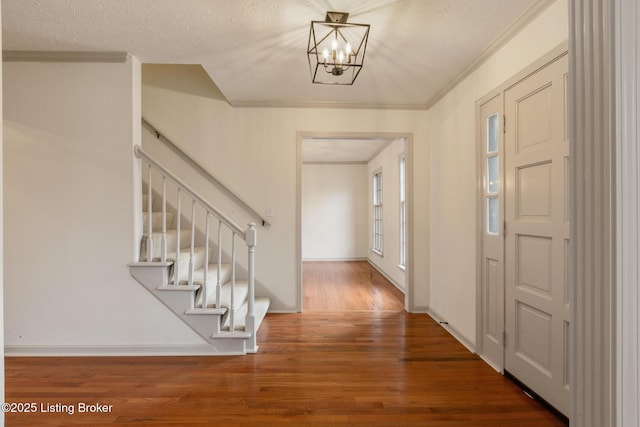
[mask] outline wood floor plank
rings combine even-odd
[[[400,311],[313,312],[294,314],[268,314],[259,332],[260,352],[254,355],[227,357],[174,357],[6,358],[6,402],[31,402],[48,405],[59,403],[74,406],[76,413],[6,413],[7,426],[96,425],[252,426],[262,424],[272,426],[294,425],[311,426],[343,425],[392,426],[563,426],[560,421],[461,345],[433,320],[424,314],[413,314]],[[80,402],[113,405],[110,413],[77,413]]]
[[[404,310],[404,294],[366,261],[352,261],[348,262],[303,262],[303,311],[347,311],[370,310],[376,311],[385,310]]]

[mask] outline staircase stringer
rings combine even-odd
[[[220,325],[222,317],[226,313],[226,309],[190,310],[184,310],[185,306],[193,307],[195,295],[200,286],[167,285],[169,267],[171,266],[171,262],[138,262],[129,264],[132,277],[184,323],[210,345],[212,355],[229,355],[246,354],[245,339],[227,340],[221,340],[213,336],[221,331],[213,326]]]

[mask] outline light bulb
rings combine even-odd
[[[347,43],[345,47],[346,54],[348,55],[352,55],[353,53],[353,51],[351,47],[350,43]]]
[[[329,52],[327,48],[324,48],[323,53],[322,53],[325,64],[328,60],[329,56]]]
[[[332,42],[332,50],[335,51],[337,50],[338,44],[337,39],[334,39]]]
[[[338,54],[338,58],[340,63],[343,63],[344,57],[344,53],[341,49]]]

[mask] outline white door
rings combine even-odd
[[[566,125],[566,100],[568,60],[566,54],[539,71],[522,80],[504,92],[505,105],[505,306],[505,369],[567,416],[570,410],[569,377],[569,326],[570,316],[568,280],[569,236],[568,183],[569,146]]]
[[[480,105],[479,109],[478,140],[480,144],[482,179],[482,222],[481,229],[482,249],[481,272],[481,340],[482,358],[501,373],[503,369],[504,359],[503,334],[504,330],[504,286],[503,273],[504,269],[503,256],[504,251],[503,242],[503,198],[501,180],[503,156],[503,98],[501,93]]]

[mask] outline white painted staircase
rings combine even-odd
[[[250,224],[246,230],[242,229],[140,148],[136,146],[135,155],[148,165],[142,214],[144,235],[142,241],[139,261],[129,263],[131,275],[209,344],[212,354],[241,354],[257,352],[256,333],[270,306],[270,298],[254,296],[254,258],[257,232],[254,224]],[[186,222],[182,217],[181,206],[184,198],[190,203],[191,220],[188,229],[181,229],[181,223]],[[167,183],[172,184],[177,195],[175,212],[167,201]],[[239,265],[236,246],[243,246],[247,251],[247,266]],[[212,218],[217,236],[217,245],[211,245],[210,224]],[[204,217],[204,231],[196,227],[198,209]],[[161,186],[154,194],[153,176],[160,177]],[[242,270],[247,277],[243,280],[236,280],[237,270]],[[210,260],[215,255],[215,262]]]

